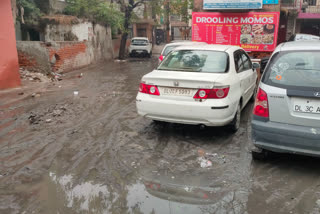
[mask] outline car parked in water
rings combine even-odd
[[[131,39],[131,43],[129,47],[129,53],[130,57],[139,56],[146,56],[150,58],[152,55],[152,45],[149,41],[148,38],[144,37],[135,37]]]
[[[172,51],[156,69],[142,77],[138,94],[136,98],[136,103],[138,114],[156,121],[162,121],[176,123],[212,126],[219,126],[230,125],[233,131],[237,131],[240,125],[241,111],[246,105],[255,92],[257,75],[248,54],[242,49],[236,46],[214,45],[193,45],[191,46],[181,46]]]
[[[162,50],[160,55],[159,58],[159,63],[173,50],[178,47],[186,45],[203,45],[207,43],[203,42],[194,42],[186,40],[176,40],[178,41],[173,41],[170,43],[166,44]]]
[[[271,56],[260,83],[257,94],[253,113],[252,126],[252,137],[255,147],[252,152],[253,158],[258,159],[266,158],[269,151],[285,153],[292,153],[315,156],[320,156],[320,43],[312,41],[301,41],[299,42],[289,42],[279,45]]]

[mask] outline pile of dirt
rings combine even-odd
[[[21,68],[20,67],[19,73],[20,71],[20,76],[22,80],[28,80],[34,82],[50,82],[54,81],[54,78],[49,76],[47,76],[41,73],[29,71],[25,69]]]

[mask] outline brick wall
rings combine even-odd
[[[87,52],[87,46],[88,46],[87,42],[58,42],[53,46],[51,46],[47,47],[47,48],[49,55],[49,59],[51,63],[52,70],[55,72],[64,72],[79,68],[90,64],[94,61],[94,57],[89,55],[91,54]]]
[[[91,44],[88,42],[57,42],[53,43],[35,42],[28,42],[22,41],[17,43],[19,62],[20,67],[22,67],[32,71],[37,71],[42,73],[49,74],[51,71],[60,73],[69,71],[86,66],[96,61],[95,60],[94,56],[88,48]]]
[[[17,42],[17,46],[20,66],[30,70],[37,71],[46,74],[53,72],[57,72],[60,73],[69,71],[83,67],[101,60],[108,60],[113,59],[113,49],[111,37],[111,29],[103,27],[104,26],[95,25],[92,33],[92,37],[90,41],[68,41],[54,42],[24,41]]]
[[[32,56],[30,56],[26,53],[22,51],[19,51],[18,54],[18,58],[20,67],[26,68],[30,70],[35,67],[37,66],[37,64],[36,59]]]

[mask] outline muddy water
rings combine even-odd
[[[41,89],[41,97],[33,98],[25,93],[25,98],[18,101],[0,95],[0,213],[150,213],[154,214],[181,213],[187,214],[206,213],[320,213],[320,175],[318,159],[285,155],[275,156],[268,162],[252,162],[250,154],[250,116],[252,104],[248,105],[243,111],[240,131],[234,134],[224,128],[211,128],[201,129],[197,126],[169,124],[156,124],[137,115],[135,107],[135,98],[140,78],[155,66],[157,59],[136,59],[123,63],[104,63],[66,75],[63,81]],[[199,161],[201,158],[212,161],[212,167],[202,168]],[[78,78],[80,72],[84,74],[82,78]],[[79,91],[78,95],[74,96],[74,91]]]

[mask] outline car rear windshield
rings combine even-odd
[[[227,72],[228,68],[228,54],[224,52],[219,51],[201,50],[178,50],[176,51],[172,51],[163,61],[158,68],[158,70],[182,71],[187,72],[196,72],[217,73],[222,73]]]
[[[132,39],[132,44],[134,45],[141,46],[145,46],[149,43],[148,42],[147,40],[138,39],[134,39],[133,41]]]
[[[269,85],[289,89],[309,89],[313,88],[320,89],[320,51],[288,51],[286,52],[281,52],[273,56],[270,61],[266,69],[266,73],[263,78],[263,82]]]

